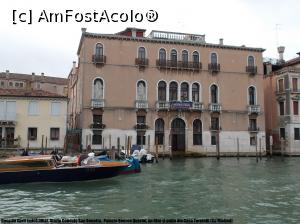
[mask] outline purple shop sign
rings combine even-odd
[[[177,110],[175,109],[187,110],[192,108],[192,102],[188,101],[172,101],[174,102],[170,102],[170,109],[174,109]]]

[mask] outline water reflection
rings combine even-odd
[[[300,218],[300,167],[299,158],[287,158],[283,161],[278,157],[271,160],[265,158],[257,164],[255,158],[223,158],[218,161],[214,158],[200,158],[192,159],[160,160],[158,164],[148,164],[142,167],[142,174],[126,175],[104,180],[68,183],[40,183],[4,185],[0,186],[0,218],[32,217],[45,218],[140,218],[188,218],[192,217],[201,218],[233,218],[235,223],[296,223]]]

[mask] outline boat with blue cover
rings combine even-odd
[[[125,158],[127,159],[123,161],[125,161],[129,164],[128,165],[125,169],[121,171],[121,174],[124,174],[137,173],[141,172],[141,168],[140,165],[139,160],[131,156],[127,158]],[[112,160],[106,155],[103,155],[99,156],[94,157],[103,164],[107,163],[114,161],[119,161],[117,160]]]
[[[46,156],[32,156],[14,157],[3,160],[0,161],[0,184],[20,183],[35,182],[61,182],[78,181],[93,180],[113,177],[117,175],[129,166],[127,162],[119,162],[115,161],[111,163],[103,163],[92,164],[73,166],[66,166],[63,164],[59,164],[52,155],[48,155]]]

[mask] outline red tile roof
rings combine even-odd
[[[68,97],[64,96],[57,94],[49,92],[42,90],[35,90],[17,89],[1,89],[0,87],[0,97],[3,96],[8,96],[25,97],[38,97],[55,98],[66,98]]]

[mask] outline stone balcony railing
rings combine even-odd
[[[210,104],[209,105],[209,111],[211,112],[215,112],[220,113],[221,111],[221,105],[218,103],[212,103]]]
[[[148,109],[148,101],[146,100],[136,100],[135,103],[135,108],[138,109]]]
[[[169,110],[170,106],[169,102],[167,101],[157,101],[156,104],[156,109],[159,110]]]
[[[248,114],[259,114],[261,111],[260,105],[248,105]]]
[[[203,109],[203,103],[199,102],[193,102],[192,107],[193,110],[198,111],[202,111]]]
[[[98,129],[103,130],[106,126],[107,125],[97,122],[96,123],[92,123],[90,126],[91,129]]]
[[[252,127],[248,127],[248,131],[251,132],[259,132],[259,127],[253,126]]]
[[[92,99],[91,102],[91,107],[94,108],[104,108],[104,101],[105,103],[104,99]]]
[[[135,129],[138,131],[144,131],[148,129],[150,127],[145,123],[138,123],[134,126],[134,130]]]

